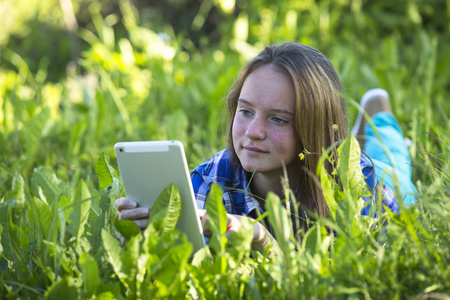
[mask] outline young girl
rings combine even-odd
[[[313,212],[322,217],[328,216],[325,199],[314,177],[320,155],[307,155],[304,160],[299,160],[299,154],[305,150],[311,153],[320,153],[335,141],[341,141],[347,136],[347,105],[342,97],[343,89],[338,76],[332,64],[324,55],[314,48],[297,43],[290,42],[277,46],[267,47],[256,57],[245,65],[231,89],[227,98],[229,115],[228,138],[228,147],[215,155],[209,160],[192,170],[191,177],[198,208],[202,219],[202,224],[205,224],[204,210],[207,196],[213,183],[219,184],[224,189],[223,202],[228,213],[229,231],[237,231],[240,225],[240,219],[246,217],[257,218],[257,209],[263,212],[265,208],[264,200],[270,190],[283,198],[281,178],[285,167],[289,180],[289,184],[295,195],[299,210],[291,215],[299,217],[301,228],[307,229],[306,219],[309,212]],[[116,206],[120,213],[119,218],[132,220],[143,230],[147,225],[149,209],[137,207],[135,203],[123,197],[116,201]],[[253,248],[262,251],[274,239],[261,223],[254,224]],[[361,158],[361,166],[370,190],[374,192],[378,185],[373,166],[363,154]],[[384,203],[394,212],[398,212],[398,205],[390,185],[382,185]],[[382,108],[389,107],[388,94],[370,92],[362,104],[367,105],[379,102],[385,104]],[[375,143],[365,143],[373,149],[365,148],[366,152],[377,153],[381,148]],[[393,144],[404,143],[398,124],[394,131],[400,132]],[[404,162],[408,163],[410,159],[405,145],[403,150]],[[370,205],[361,212],[366,215],[370,209]],[[331,165],[327,165],[327,171],[331,172]],[[390,163],[385,160],[385,169]],[[411,180],[409,171],[408,185]],[[204,227],[206,236],[209,231]],[[332,129],[336,123],[338,129]],[[363,127],[362,121],[357,123]]]

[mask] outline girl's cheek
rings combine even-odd
[[[235,136],[241,135],[244,131],[245,133],[245,126],[243,122],[237,118],[236,117],[233,123],[232,132],[234,136],[237,135]]]

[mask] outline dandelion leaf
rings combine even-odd
[[[98,160],[95,166],[95,171],[98,176],[99,184],[100,189],[103,190],[104,189],[113,183],[113,176],[111,170],[111,168],[108,163],[107,159],[103,153]]]
[[[223,196],[223,192],[220,186],[216,184],[213,184],[207,200],[206,203],[206,207],[208,218],[207,225],[213,234],[217,233],[218,234],[224,234],[227,230],[227,221],[226,210],[223,204],[222,198]]]
[[[161,192],[154,204],[150,212],[149,217],[149,223],[152,223],[157,231],[168,232],[166,231],[174,230],[182,211],[182,203],[181,198],[179,192],[177,188],[174,184],[171,184]]]
[[[365,182],[360,163],[360,157],[361,155],[360,146],[355,137],[351,134],[350,136],[346,138],[342,144],[337,149],[339,157],[337,165],[337,172],[339,176],[339,179],[343,186],[345,190],[353,195],[356,200],[362,196],[370,195]]]
[[[99,276],[99,269],[96,260],[92,256],[85,252],[83,252],[80,257],[78,261],[82,272],[83,288],[86,293],[88,297],[92,297],[96,292],[97,289],[101,283],[101,280]]]
[[[117,220],[114,224],[115,226],[121,234],[126,240],[128,240],[135,236],[140,234],[141,232],[139,227],[133,222],[129,220]]]
[[[84,232],[84,227],[88,220],[89,213],[91,201],[90,199],[91,197],[90,193],[84,181],[81,180],[73,194],[72,200],[73,210],[70,218],[73,222],[67,228],[68,232],[69,232],[78,239],[79,239]]]

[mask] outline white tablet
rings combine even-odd
[[[118,161],[119,169],[127,198],[136,202],[141,206],[151,208],[162,190],[173,182],[178,189],[183,203],[183,207],[181,215],[176,228],[185,233],[192,244],[195,252],[205,245],[202,229],[197,209],[187,163],[182,143],[178,141],[146,141],[144,142],[124,142],[116,143],[114,147]]]

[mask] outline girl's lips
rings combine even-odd
[[[268,152],[256,147],[245,146],[243,147],[246,153],[254,155],[259,155],[263,154],[268,153]]]

